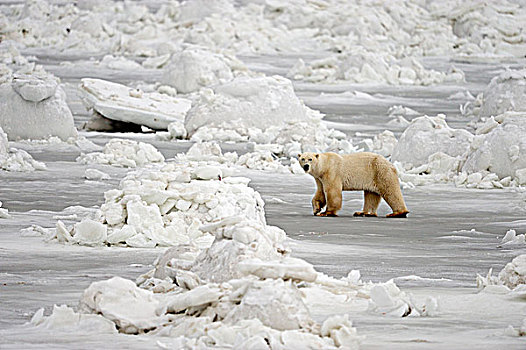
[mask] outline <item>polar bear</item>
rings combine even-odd
[[[344,155],[333,153],[315,153],[308,152],[298,155],[299,162],[305,172],[314,177],[317,185],[317,190],[312,200],[314,216],[336,216],[342,205],[342,190],[364,190],[364,200],[363,211],[354,213],[354,216],[377,216],[377,209],[382,197],[394,211],[386,217],[406,217],[409,212],[406,206],[401,192],[396,169],[387,159],[380,155],[368,152],[361,152]],[[324,212],[321,210],[326,207]]]

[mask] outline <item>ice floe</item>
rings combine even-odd
[[[98,79],[84,78],[80,86],[87,106],[106,118],[114,120],[146,126],[153,129],[167,129],[169,124],[175,122],[182,122],[191,106],[191,101],[181,97],[174,97],[169,95],[156,92],[147,93],[140,90],[129,88],[123,85]]]

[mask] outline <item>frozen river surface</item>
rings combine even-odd
[[[485,275],[490,268],[499,271],[514,257],[526,251],[524,246],[501,247],[501,239],[508,229],[526,230],[523,200],[515,190],[482,190],[457,188],[451,185],[424,186],[403,190],[411,215],[406,219],[385,219],[389,207],[382,203],[378,218],[353,218],[352,213],[362,207],[362,193],[345,193],[343,210],[336,219],[311,216],[310,199],[314,191],[314,181],[307,175],[303,176],[246,170],[239,173],[252,179],[251,186],[263,195],[268,223],[282,228],[287,232],[294,255],[312,263],[318,270],[337,277],[345,276],[352,270],[360,270],[363,281],[384,282],[393,278],[404,291],[412,293],[417,301],[431,295],[439,300],[440,312],[436,317],[414,318],[394,318],[362,312],[350,315],[359,335],[367,336],[362,343],[363,349],[455,349],[459,348],[500,349],[525,349],[525,340],[506,335],[505,330],[510,325],[518,327],[526,315],[525,301],[509,295],[478,293],[475,282],[477,274]],[[123,169],[99,166],[113,177],[103,185],[86,182],[83,176],[86,169],[94,166],[75,163],[78,150],[62,145],[21,145],[38,160],[46,161],[48,170],[31,173],[0,173],[0,191],[5,207],[9,208],[12,219],[2,220],[0,227],[0,349],[54,348],[156,348],[160,343],[170,346],[170,339],[144,336],[83,336],[39,331],[23,326],[41,306],[49,312],[53,304],[76,306],[81,294],[91,283],[117,275],[132,279],[149,270],[161,249],[93,248],[46,243],[39,237],[21,236],[20,230],[34,224],[52,228],[55,224],[54,215],[71,205],[93,206],[102,204],[104,191],[114,188],[125,174]],[[495,64],[463,64],[461,68],[466,72],[467,84],[432,87],[367,87],[364,91],[376,97],[374,102],[342,100],[339,93],[355,89],[352,85],[329,86],[310,84],[296,84],[296,92],[308,105],[325,113],[331,125],[351,135],[373,135],[388,128],[386,114],[389,106],[402,103],[424,114],[447,113],[450,125],[464,128],[467,122],[458,112],[459,102],[446,98],[459,91],[468,90],[473,94],[479,93],[493,76],[504,68]],[[85,71],[66,70],[54,64],[48,57],[41,56],[46,69],[58,76],[67,84],[69,103],[75,115],[77,127],[87,118],[75,93],[79,78],[88,75]],[[114,135],[99,133],[82,133],[97,144],[103,144],[113,137],[126,137],[153,143],[168,158],[189,148],[189,142],[174,143],[158,141],[147,135]],[[281,73],[293,64],[295,57],[244,57],[249,68],[267,73]],[[154,82],[158,77],[119,75],[109,76],[108,71],[100,70],[89,74],[124,82],[139,79]],[[335,311],[321,302],[312,313],[315,320],[322,320]],[[427,62],[432,66],[441,65],[441,60]],[[243,152],[243,146],[236,146],[238,151]]]

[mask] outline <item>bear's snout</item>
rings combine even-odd
[[[309,164],[305,164],[303,167],[303,168],[306,173],[309,169]]]

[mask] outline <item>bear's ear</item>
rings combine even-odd
[[[316,154],[315,157],[318,158],[319,158],[319,154]]]
[[[297,156],[299,158],[301,158],[301,154],[299,152]]]

